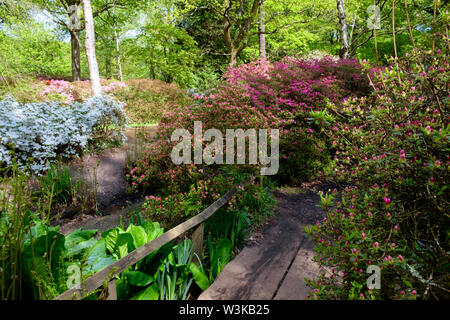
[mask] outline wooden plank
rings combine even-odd
[[[192,237],[193,251],[198,257],[198,259],[194,256],[193,260],[194,264],[199,265],[200,263],[199,258],[201,261],[202,257],[203,246],[204,234],[204,223],[201,223],[194,232]]]
[[[202,223],[206,220],[226,203],[230,200],[233,195],[237,192],[238,188],[246,185],[255,178],[252,176],[229,191],[223,196],[199,214],[182,223],[155,239],[138,248],[124,257],[113,263],[90,277],[83,282],[83,291],[80,285],[70,289],[54,299],[55,300],[80,299],[79,297],[91,292],[100,287],[105,279],[110,279],[118,275],[126,269],[144,258],[154,251],[160,248],[164,245],[175,239],[192,228]]]
[[[108,284],[108,292],[106,301],[107,300],[117,300],[117,292],[116,283],[116,279],[112,279]]]

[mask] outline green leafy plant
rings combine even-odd
[[[58,203],[62,203],[69,204],[74,193],[71,189],[77,189],[78,184],[73,181],[70,171],[70,168],[67,166],[63,166],[59,167],[53,164],[52,164],[46,174],[38,178],[40,185],[40,189],[36,192],[38,197],[42,198],[47,199],[51,196],[51,205]]]
[[[311,297],[319,299],[445,299],[449,297],[449,243],[448,238],[450,206],[449,199],[449,159],[448,154],[450,133],[449,120],[449,90],[448,45],[434,51],[417,51],[402,59],[392,60],[392,65],[383,72],[374,75],[373,84],[375,91],[370,97],[356,99],[349,99],[341,105],[330,105],[334,120],[326,130],[336,148],[336,153],[333,173],[337,180],[352,184],[341,192],[342,199],[333,206],[336,193],[321,196],[321,204],[327,213],[327,218],[313,226],[307,228],[307,232],[316,242],[316,261],[332,270],[330,274],[323,274],[309,283],[312,287]],[[380,266],[382,283],[380,290],[369,290],[366,284],[367,277],[366,270],[369,265]]]

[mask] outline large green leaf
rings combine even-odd
[[[106,247],[106,243],[105,239],[99,239],[97,243],[86,252],[86,266],[83,270],[83,274],[92,274],[97,272],[103,269],[116,261],[113,257],[107,255]]]
[[[65,257],[67,258],[76,257],[82,255],[85,251],[93,246],[98,242],[95,238],[91,238],[91,239],[84,241],[78,243],[73,245],[68,245],[66,240],[65,245],[66,249],[66,253]]]
[[[134,240],[131,234],[127,233],[119,233],[118,237],[117,238],[116,248],[115,252],[119,254],[118,255],[119,259],[122,258],[135,249],[134,244],[133,245]]]
[[[102,239],[105,239],[105,245],[108,252],[112,254],[114,253],[116,248],[117,240],[119,234],[119,230],[116,228],[105,231],[105,232],[102,233]]]
[[[59,233],[59,226],[53,227],[48,226],[44,221],[40,220],[34,220],[29,232],[25,235],[25,245],[30,243],[32,237],[33,241],[37,239],[42,236],[44,236],[48,233],[52,232],[57,233]]]
[[[147,234],[144,228],[140,226],[130,225],[127,230],[128,231],[126,232],[131,234],[133,238],[133,243],[135,248],[137,248],[147,243]]]
[[[189,266],[189,268],[193,276],[194,280],[197,284],[203,291],[207,289],[210,285],[210,281],[209,281],[208,277],[202,268],[199,267],[192,262],[191,262]]]
[[[84,230],[80,228],[75,231],[65,236],[65,245],[66,249],[68,249],[82,242],[88,241],[89,240],[93,238],[93,237],[97,232],[97,230]]]
[[[143,226],[147,234],[147,241],[151,241],[151,240],[155,239],[164,233],[164,229],[160,227],[160,226],[158,222],[153,222],[147,219]]]
[[[131,298],[131,300],[158,300],[159,296],[159,294],[158,285],[155,283],[140,292]]]
[[[126,278],[129,284],[136,286],[140,286],[143,287],[148,285],[155,281],[154,277],[151,276],[145,273],[138,271],[127,271],[122,274],[124,278]]]

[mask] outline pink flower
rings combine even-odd
[[[389,205],[391,203],[391,199],[387,197],[384,197],[384,201],[386,205]]]
[[[379,243],[377,242],[376,241],[373,245],[375,249],[378,249],[379,247]]]

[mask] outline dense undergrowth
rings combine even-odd
[[[48,225],[52,199],[37,209],[29,204],[28,196],[19,189],[20,175],[7,175],[12,189],[3,192],[2,211],[3,227],[2,276],[4,280],[3,297],[51,298],[68,289],[68,267],[73,265],[80,269],[83,278],[116,260],[168,229],[199,213],[238,183],[259,173],[260,165],[174,165],[169,156],[175,143],[171,141],[172,132],[179,127],[193,132],[194,121],[202,121],[204,129],[280,129],[280,169],[276,176],[264,179],[264,183],[251,183],[240,191],[206,223],[203,259],[197,261],[188,238],[163,247],[152,257],[145,259],[118,277],[118,297],[124,299],[181,299],[207,288],[242,245],[246,235],[271,215],[274,201],[270,191],[276,183],[293,185],[320,177],[326,177],[346,186],[340,193],[319,194],[327,217],[305,231],[316,243],[316,261],[328,271],[309,282],[312,299],[448,299],[449,265],[449,135],[448,47],[442,47],[434,52],[417,50],[402,59],[395,60],[385,69],[361,65],[357,61],[332,59],[308,60],[287,58],[278,62],[256,62],[229,70],[220,86],[204,95],[192,94],[192,100],[178,95],[176,87],[164,103],[170,106],[147,112],[142,104],[150,99],[139,89],[119,88],[115,94],[136,103],[135,121],[160,120],[156,137],[126,175],[133,190],[146,195],[146,201],[127,228],[122,226],[103,233],[100,240],[93,239],[94,231],[79,231],[66,237]],[[369,266],[381,269],[381,288],[369,289],[367,284]],[[56,181],[45,193],[47,197],[71,198],[70,194],[53,186],[67,184],[67,178]],[[136,88],[146,88],[147,82],[138,81],[132,85]],[[102,298],[102,293],[98,292],[86,298]],[[34,243],[40,258],[35,260]]]
[[[449,81],[448,48],[445,46],[435,52],[418,50],[398,61],[393,62],[391,68],[373,77],[374,91],[370,96],[358,99],[348,99],[341,104],[329,104],[330,116],[325,129],[337,151],[334,161],[333,175],[339,180],[354,185],[343,190],[341,201],[335,202],[336,194],[323,195],[322,206],[327,210],[327,218],[306,230],[317,243],[317,261],[322,265],[330,267],[331,274],[324,274],[310,283],[313,288],[312,297],[319,299],[440,299],[449,297],[449,251],[450,213],[449,190]],[[366,271],[369,266],[378,266],[381,270],[381,288],[370,290],[366,285],[367,275]]]
[[[174,83],[169,84],[159,80],[139,79],[134,79],[122,82],[112,79],[102,79],[101,82],[103,92],[109,95],[122,104],[127,115],[130,123],[137,124],[150,124],[158,123],[164,112],[168,111],[171,106],[175,104],[185,104],[190,100],[189,96]],[[91,88],[89,80],[72,82],[62,79],[54,79],[41,76],[37,77],[30,76],[11,79],[0,79],[0,98],[12,97],[21,103],[54,101],[63,103],[67,105],[76,102],[84,102],[91,95]]]
[[[1,182],[0,274],[2,299],[52,299],[141,246],[161,235],[165,231],[156,220],[160,220],[168,228],[190,216],[197,214],[209,204],[207,198],[203,203],[197,204],[192,197],[187,199],[183,219],[178,220],[170,219],[173,225],[168,224],[168,218],[147,206],[145,212],[136,211],[129,217],[127,224],[102,232],[99,239],[96,238],[97,230],[85,230],[79,229],[65,236],[59,232],[59,227],[51,226],[53,200],[60,201],[71,195],[63,193],[70,189],[70,180],[63,171],[56,171],[42,179],[45,186],[42,190],[44,198],[49,199],[36,207],[33,196],[33,192],[28,183],[29,176],[19,171],[16,166],[13,172],[5,175]],[[119,299],[143,300],[170,299],[186,299],[198,294],[209,286],[242,245],[247,233],[251,230],[252,222],[249,217],[249,211],[256,212],[261,219],[269,216],[274,202],[263,187],[252,184],[247,188],[243,188],[227,205],[223,207],[206,223],[203,259],[194,254],[192,244],[189,238],[180,239],[176,242],[170,242],[117,276],[117,294]],[[218,196],[222,195],[238,182],[242,182],[246,176],[234,173],[229,173],[235,177],[226,179],[223,175],[220,183],[216,183]],[[105,299],[104,287],[86,295],[83,299]],[[261,197],[253,197],[255,190],[260,190]]]
[[[258,62],[230,70],[223,85],[208,95],[195,97],[197,102],[166,114],[159,125],[158,140],[154,142],[145,156],[136,163],[129,176],[134,188],[160,190],[162,197],[147,199],[149,210],[171,219],[169,213],[175,208],[184,213],[186,197],[196,196],[200,206],[202,197],[214,197],[214,187],[205,191],[205,185],[215,185],[208,177],[220,172],[224,166],[174,166],[168,154],[175,143],[169,143],[171,133],[178,128],[185,128],[192,132],[194,121],[202,121],[204,128],[228,129],[233,128],[280,128],[280,170],[275,179],[280,183],[298,183],[322,175],[351,186],[344,189],[338,198],[336,192],[320,196],[328,218],[305,230],[316,243],[316,261],[330,271],[309,282],[312,288],[311,297],[317,299],[437,299],[448,297],[449,253],[449,154],[448,47],[443,47],[435,52],[417,50],[402,59],[392,61],[388,68],[364,69],[357,62],[327,59],[312,61],[287,59],[274,63]],[[369,289],[366,283],[368,266],[380,267],[381,289]],[[246,165],[234,169],[255,174],[257,166]]]

